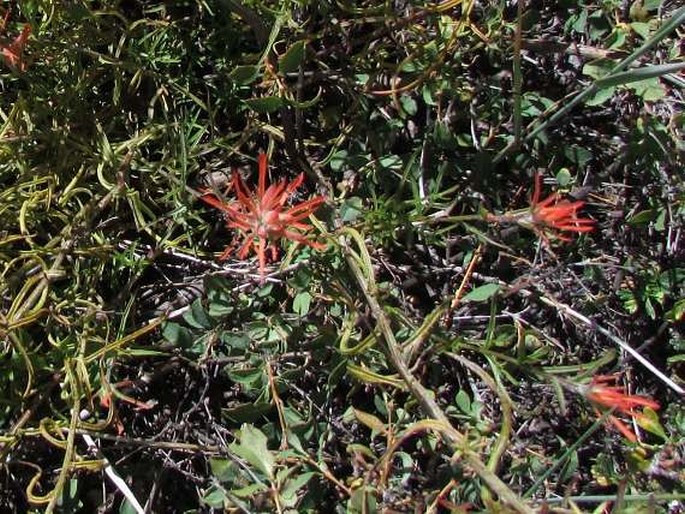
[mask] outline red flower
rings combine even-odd
[[[536,173],[533,193],[530,208],[506,212],[504,214],[498,215],[486,212],[483,216],[486,221],[494,223],[515,223],[529,230],[533,231],[547,243],[552,238],[564,241],[570,241],[570,237],[563,232],[573,232],[580,233],[592,231],[594,227],[594,220],[587,218],[578,218],[577,213],[586,203],[582,201],[571,201],[560,199],[560,193],[553,193],[540,202],[541,177]]]
[[[270,251],[271,258],[275,261],[277,249],[273,241],[283,238],[290,239],[317,249],[324,249],[325,245],[308,239],[301,233],[309,230],[313,227],[302,221],[311,215],[326,200],[321,195],[286,208],[285,203],[304,180],[304,174],[300,174],[297,178],[289,183],[282,181],[266,187],[266,177],[268,164],[267,157],[263,152],[258,155],[259,174],[257,192],[249,191],[238,173],[233,171],[232,184],[238,200],[226,203],[212,193],[206,193],[200,198],[206,203],[224,212],[227,218],[227,227],[239,230],[245,234],[244,240],[238,252],[238,258],[245,259],[252,248],[258,256],[260,275],[263,281],[266,263],[266,250]],[[232,253],[234,245],[230,244],[218,259],[224,260]]]
[[[597,407],[608,409],[612,409],[616,412],[626,415],[637,420],[646,420],[645,415],[635,410],[638,407],[646,407],[656,410],[661,406],[655,401],[646,397],[626,394],[624,387],[609,384],[615,384],[617,379],[616,375],[599,375],[594,377],[583,393]],[[611,413],[608,417],[608,421],[629,440],[632,442],[637,442],[637,437],[626,424]]]
[[[561,232],[575,232],[580,233],[592,231],[594,227],[594,220],[577,217],[577,213],[586,203],[582,201],[559,200],[559,193],[553,193],[543,200],[539,201],[541,185],[541,176],[536,173],[533,196],[531,202],[531,218],[534,226],[544,239],[551,234],[556,238],[563,241],[570,241],[570,237]]]
[[[26,63],[23,59],[23,52],[31,32],[31,27],[29,24],[25,24],[21,32],[11,43],[7,44],[0,42],[0,54],[3,60],[8,67],[16,69],[22,72],[26,70]],[[0,29],[4,31],[9,17],[10,11],[8,10],[2,22]]]

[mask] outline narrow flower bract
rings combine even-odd
[[[556,192],[551,194],[544,199],[540,201],[541,176],[536,173],[531,203],[528,208],[507,212],[500,215],[485,212],[484,219],[489,222],[498,223],[515,223],[527,229],[535,232],[545,243],[549,243],[550,239],[554,239],[566,242],[571,240],[567,232],[584,233],[594,230],[594,219],[578,217],[578,212],[585,204],[584,200],[572,201],[561,199],[561,195]]]
[[[20,34],[9,43],[0,40],[0,55],[7,66],[15,69],[21,72],[25,72],[27,65],[23,57],[24,50],[31,32],[31,25],[25,24]],[[0,30],[4,31],[9,17],[10,11],[8,10],[0,26]]]
[[[260,275],[264,279],[268,250],[272,261],[276,259],[277,252],[276,242],[280,239],[286,238],[320,250],[325,248],[324,244],[307,239],[304,234],[313,227],[303,221],[312,214],[326,199],[322,196],[317,196],[309,200],[287,207],[286,202],[304,180],[303,172],[291,182],[283,181],[267,186],[266,181],[268,163],[266,154],[260,153],[258,157],[258,181],[257,190],[253,192],[248,189],[237,171],[233,172],[232,185],[238,200],[230,202],[221,201],[214,193],[207,192],[200,197],[204,202],[220,210],[226,215],[228,228],[236,229],[244,234],[244,239],[238,251],[238,257],[244,260],[253,249],[258,258]],[[234,245],[230,244],[218,258],[224,261],[233,251]]]
[[[655,401],[647,397],[627,394],[625,388],[615,385],[610,385],[616,383],[617,379],[616,375],[599,375],[594,377],[584,391],[585,396],[597,408],[612,409],[616,412],[638,420],[644,419],[645,415],[635,409],[639,407],[646,407],[656,410],[661,406]],[[632,442],[637,442],[637,436],[623,421],[613,414],[609,414],[607,419],[622,435]]]

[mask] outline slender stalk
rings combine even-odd
[[[383,337],[388,358],[394,368],[425,413],[448,429],[442,431],[448,444],[463,457],[467,464],[501,500],[518,512],[528,514],[533,512],[505,483],[482,462],[478,453],[469,448],[465,436],[452,427],[448,417],[435,401],[430,393],[412,374],[404,359],[388,318],[377,299],[377,294],[371,261],[365,244],[360,234],[351,228],[344,228],[339,242],[347,263],[355,278],[378,325],[379,330]],[[351,237],[358,249],[358,254],[352,250],[345,235]]]
[[[513,64],[512,68],[513,84],[513,104],[514,143],[518,148],[521,144],[522,124],[522,115],[521,111],[522,97],[522,77],[521,62],[522,30],[523,0],[517,0],[517,16],[514,39],[513,52]]]
[[[595,421],[577,441],[567,448],[567,449],[561,457],[555,461],[553,465],[543,472],[528,490],[523,495],[524,498],[532,497],[535,492],[554,472],[564,464],[576,449],[604,424],[606,420],[606,416],[602,416]]]
[[[670,33],[685,22],[685,7],[681,7],[640,47],[614,66],[605,77],[596,80],[546,120],[538,120],[538,125],[528,132],[523,139],[524,143],[531,141],[540,133],[555,124],[567,115],[576,106],[593,95],[610,81],[612,77],[621,72],[655,46]],[[517,147],[518,141],[516,137],[512,142],[499,152],[493,159],[494,164],[499,163],[513,150]]]
[[[46,514],[52,514],[56,506],[58,500],[60,500],[62,495],[75,453],[75,445],[76,429],[79,421],[80,403],[79,391],[77,385],[75,376],[73,372],[71,360],[66,360],[64,366],[69,382],[71,401],[71,415],[69,431],[67,438],[66,447],[61,469],[57,479],[56,484],[50,496],[50,500],[46,508]]]

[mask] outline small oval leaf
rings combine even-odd
[[[229,449],[244,459],[256,469],[263,473],[267,477],[271,479],[274,477],[274,470],[275,460],[274,456],[269,450],[267,446],[267,437],[257,428],[250,424],[243,424],[237,434],[239,443],[233,443],[229,445]]]
[[[275,96],[268,96],[266,97],[249,99],[244,101],[247,107],[256,112],[261,113],[270,113],[275,111],[281,108],[283,104],[282,98]]]
[[[239,85],[246,85],[251,83],[258,77],[259,70],[256,66],[250,65],[241,65],[243,66],[238,66],[231,71],[229,75],[230,80]]]
[[[309,311],[312,299],[311,294],[305,291],[297,294],[293,300],[293,311],[300,316],[305,316]]]
[[[305,51],[305,40],[299,40],[292,44],[284,54],[279,59],[279,71],[282,73],[288,73],[296,71],[303,60]]]
[[[466,295],[465,294],[464,300],[467,301],[482,302],[486,301],[496,294],[500,290],[500,286],[497,284],[485,284],[474,289]]]

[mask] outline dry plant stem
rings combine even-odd
[[[500,385],[494,378],[479,366],[471,361],[459,355],[452,353],[445,353],[454,359],[477,375],[498,397],[500,401],[502,415],[502,419],[500,432],[492,448],[487,464],[488,468],[494,473],[498,472],[501,463],[501,459],[505,452],[508,446],[512,430],[513,408],[513,403],[505,388]],[[484,490],[482,494],[482,499],[486,502],[492,499],[489,490]]]
[[[358,232],[350,228],[344,228],[339,242],[348,264],[369,306],[384,339],[389,360],[425,413],[445,428],[441,431],[446,437],[447,443],[464,458],[467,464],[499,497],[503,501],[520,513],[531,513],[532,511],[523,501],[482,462],[478,454],[468,447],[468,443],[464,435],[454,429],[445,413],[433,399],[431,394],[411,373],[403,357],[396,340],[388,317],[377,300],[377,293],[370,258],[363,239]],[[351,248],[345,235],[351,237],[355,242],[359,252],[358,257]]]
[[[47,388],[35,397],[31,405],[12,426],[10,430],[5,434],[0,434],[0,438],[6,438],[6,440],[0,441],[3,444],[0,447],[0,462],[6,462],[6,458],[15,443],[24,434],[22,428],[32,417],[45,400],[50,397],[51,393],[58,384],[58,380],[52,380]]]
[[[513,91],[514,103],[513,110],[514,132],[514,140],[515,148],[519,147],[521,143],[522,125],[521,104],[522,106],[522,77],[521,62],[522,34],[523,0],[517,0],[517,15],[513,48],[513,67],[512,71],[513,77]]]
[[[50,499],[46,509],[46,514],[52,514],[55,508],[57,502],[61,497],[70,469],[74,455],[75,447],[76,428],[79,421],[79,412],[80,400],[71,361],[67,360],[65,363],[66,372],[70,382],[72,408],[69,432],[67,436],[67,441],[63,463],[54,488],[50,495]]]
[[[445,303],[435,308],[424,320],[420,327],[417,328],[412,337],[405,345],[402,351],[405,363],[412,367],[418,365],[415,361],[416,357],[432,333],[434,328],[440,323],[441,319],[445,319],[444,313],[449,308]]]
[[[451,317],[452,313],[458,306],[464,293],[476,266],[480,260],[483,245],[481,243],[474,252],[463,277],[462,281],[452,300],[449,308],[444,317],[444,325],[451,326]]]
[[[450,492],[458,483],[453,479],[448,482],[438,494],[436,497],[426,510],[426,514],[436,514],[438,511],[438,505],[441,500],[447,497]]]
[[[114,197],[122,191],[124,187],[120,180],[119,185],[111,190],[102,198],[87,205],[81,212],[81,216],[68,228],[63,231],[61,248],[57,254],[50,268],[38,282],[34,289],[24,302],[16,310],[7,322],[7,326],[11,326],[13,322],[21,320],[25,313],[35,310],[46,296],[44,293],[52,281],[61,276],[61,266],[68,253],[75,246],[78,229],[88,229],[97,215],[104,210]],[[24,424],[28,422],[31,416],[20,416],[10,431],[11,434],[18,433]],[[123,175],[125,170],[130,164],[133,155],[130,151],[124,158],[118,174]],[[8,334],[22,356],[28,357],[26,351],[12,334]],[[31,361],[27,359],[27,368],[29,372],[29,381],[25,395],[29,392],[33,370]],[[9,444],[0,451],[3,463],[5,454],[9,449]]]
[[[544,303],[551,306],[577,320],[591,328],[595,329],[602,334],[618,345],[627,352],[674,391],[681,395],[685,395],[685,390],[674,382],[650,362],[627,343],[603,327],[567,305],[559,302],[547,296],[541,295],[539,300]],[[521,288],[521,292],[528,295],[533,294]]]
[[[161,449],[172,450],[176,452],[198,453],[211,454],[221,454],[222,450],[219,446],[205,445],[200,445],[192,443],[157,441],[152,441],[144,439],[126,437],[103,433],[87,429],[77,428],[75,432],[78,435],[87,435],[92,438],[105,440],[114,442],[121,446],[135,446],[153,449]],[[22,437],[44,437],[44,434],[39,427],[22,430],[15,434],[4,432],[0,433],[0,443],[12,443],[13,441]],[[70,428],[65,426],[63,427],[56,427],[56,429],[68,435]]]
[[[103,460],[104,464],[104,472],[124,496],[129,503],[138,514],[144,514],[145,510],[141,505],[126,483],[114,470],[110,463],[101,453],[91,436],[86,434],[81,434],[82,437],[86,444],[90,449],[95,451],[99,458]]]
[[[283,409],[283,403],[278,394],[275,377],[270,362],[266,362],[265,364],[272,396],[278,415],[279,423],[281,427],[282,436],[281,440],[280,449],[284,450],[288,448],[287,430],[287,425]]]
[[[545,113],[527,127],[528,132],[522,139],[524,144],[530,142],[541,132],[547,129],[562,119],[577,105],[604,87],[630,82],[628,76],[630,72],[625,72],[626,78],[622,81],[621,73],[664,38],[679,27],[685,20],[685,7],[681,7],[647,40],[638,48],[612,68],[607,75],[596,80],[578,94],[573,93],[567,97],[571,100],[560,108],[561,102],[557,102],[555,108],[560,107],[557,111],[548,118],[544,119],[549,113]],[[493,164],[499,163],[510,153],[517,148],[519,141],[515,138],[493,158]]]
[[[685,494],[681,493],[677,493],[669,494],[649,493],[647,494],[627,494],[623,496],[623,500],[627,502],[632,501],[639,502],[652,501],[656,502],[679,501],[685,500]],[[612,502],[616,500],[616,495],[585,495],[581,496],[569,496],[557,498],[549,498],[545,501],[551,504],[562,503],[567,501],[571,501],[575,503],[589,503]]]
[[[593,320],[576,311],[571,307],[556,300],[550,297],[543,291],[541,291],[537,295],[530,290],[522,287],[513,287],[511,284],[488,277],[479,276],[479,278],[492,283],[497,283],[502,286],[510,288],[513,292],[517,292],[526,297],[536,296],[543,303],[550,306],[584,324],[590,328],[595,329],[627,352],[674,391],[681,395],[685,395],[685,390],[668,377],[627,343]]]
[[[297,457],[296,461],[298,462],[302,461],[306,462],[313,467],[319,471],[323,476],[334,484],[339,489],[345,493],[348,497],[352,496],[353,491],[342,482],[330,472],[327,468],[322,466],[315,460],[308,455],[302,454]]]
[[[76,219],[81,223],[74,223],[63,231],[61,247],[51,267],[24,303],[18,308],[10,322],[21,319],[24,313],[35,308],[44,291],[53,280],[61,276],[60,269],[63,261],[76,244],[76,234],[80,229],[85,231],[89,228],[97,215],[105,209],[114,198],[124,190],[126,184],[120,179],[117,186],[112,189],[102,198],[87,205],[81,212],[81,219]],[[123,176],[131,161],[134,153],[130,152],[124,158],[123,162],[118,172],[118,176]]]

